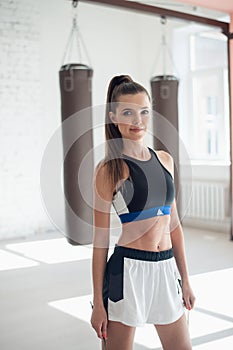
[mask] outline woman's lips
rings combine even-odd
[[[134,132],[139,132],[145,129],[141,128],[131,128],[130,130]]]

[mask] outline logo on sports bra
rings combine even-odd
[[[156,215],[159,216],[160,215],[164,215],[160,208],[159,208]]]

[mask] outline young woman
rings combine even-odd
[[[160,338],[164,350],[188,350],[192,348],[188,331],[184,308],[193,309],[195,298],[189,282],[182,229],[179,220],[176,207],[174,181],[174,170],[173,159],[167,152],[154,150],[146,146],[144,140],[151,116],[151,103],[149,94],[144,87],[133,81],[130,76],[121,75],[113,78],[109,84],[106,109],[106,157],[96,167],[94,183],[94,211],[93,272],[93,288],[94,296],[91,323],[99,338],[104,339],[108,350],[132,350],[135,328],[146,323],[153,323]],[[112,203],[119,217],[122,225],[121,235],[109,260],[108,256],[110,223],[110,212]]]

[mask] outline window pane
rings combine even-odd
[[[194,158],[199,159],[221,159],[222,155],[222,151],[218,149],[219,138],[224,131],[224,110],[223,87],[223,83],[220,84],[220,81],[223,81],[223,72],[220,70],[211,70],[200,73],[195,73],[193,76],[193,101],[194,133],[194,141],[195,143]]]
[[[228,63],[227,46],[226,37],[215,29],[211,29],[202,25],[192,25],[182,27],[174,31],[174,44],[173,49],[178,76],[180,80],[179,85],[179,128],[181,137],[184,141],[191,158],[193,160],[208,162],[217,161],[229,163],[230,157],[229,107]]]
[[[226,37],[222,34],[217,32],[203,32],[191,36],[191,43],[192,47],[191,52],[192,57],[191,62],[191,70],[196,70],[210,68],[227,66],[227,41]]]

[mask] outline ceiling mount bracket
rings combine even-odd
[[[164,24],[162,25],[166,24],[167,21],[166,16],[162,15],[161,16],[161,21],[160,19],[161,23],[162,24]]]
[[[233,39],[233,32],[223,31],[222,32],[226,37],[227,35],[228,40],[229,40]]]
[[[75,9],[78,5],[78,1],[80,0],[72,0],[72,5]]]

